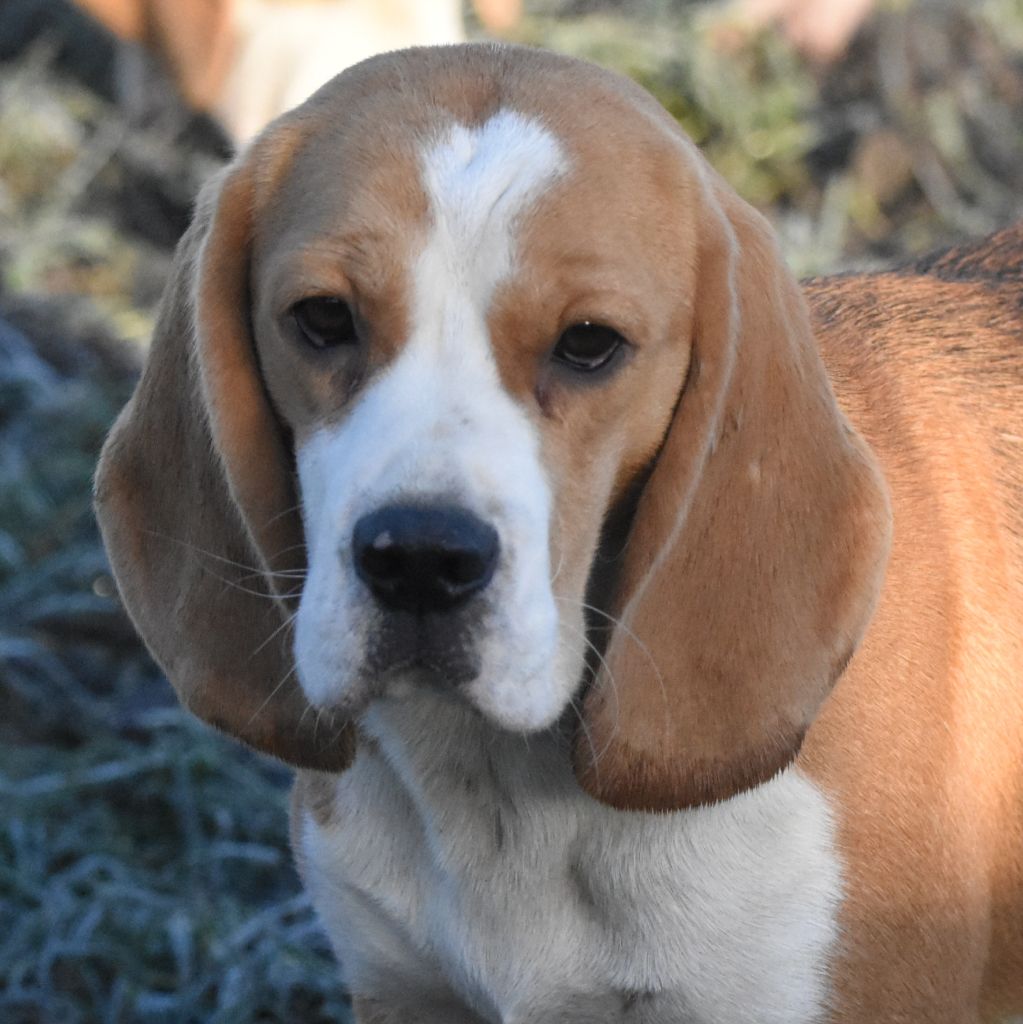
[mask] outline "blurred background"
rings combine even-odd
[[[383,27],[376,15],[402,7],[396,0],[0,0],[0,807],[0,1021],[11,1024],[83,1022],[343,1022],[350,1019],[334,965],[296,878],[286,846],[287,772],[219,737],[182,714],[120,612],[88,504],[92,469],[105,431],[132,389],[173,251],[201,181],[264,121],[363,49],[489,35],[585,56],[628,74],[655,94],[741,194],[773,220],[792,268],[801,275],[886,265],[1009,222],[1023,212],[1023,0],[707,0],[477,0],[411,0],[408,14]]]

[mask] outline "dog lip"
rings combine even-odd
[[[364,679],[340,692],[333,688],[326,700],[314,700],[307,692],[307,696],[314,708],[318,711],[340,716],[347,719],[354,719],[362,715],[373,699],[378,696],[376,680]]]
[[[391,679],[400,674],[410,674],[435,688],[454,689],[468,684],[477,678],[479,671],[478,661],[470,651],[458,650],[447,656],[447,652],[416,649],[396,655],[382,656],[375,651],[372,659],[371,670],[376,678]]]
[[[398,674],[410,673],[435,687],[453,689],[466,684],[477,677],[481,668],[478,647],[478,616],[442,614],[422,615],[410,612],[389,612],[379,618],[371,636],[365,664],[366,672],[378,677],[393,678]]]

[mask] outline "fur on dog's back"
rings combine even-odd
[[[978,241],[940,252],[890,272],[841,275],[804,282],[814,328],[838,400],[878,456],[892,492],[895,515],[892,555],[879,611],[867,639],[809,738],[800,761],[838,798],[843,826],[864,816],[874,822],[869,841],[843,827],[849,882],[875,899],[845,905],[845,928],[862,935],[850,963],[891,962],[892,980],[852,968],[838,972],[837,987],[847,1000],[888,1020],[896,977],[910,959],[935,992],[947,992],[951,1021],[960,1007],[953,971],[935,972],[934,963],[957,963],[959,972],[981,978],[979,1002],[994,1019],[1023,1001],[1023,680],[1008,667],[1021,664],[1020,638],[996,627],[1023,606],[1023,224]],[[903,904],[885,901],[878,887],[892,870],[915,881]],[[880,738],[864,763],[841,733]],[[901,674],[881,677],[875,666],[901,666]],[[924,920],[925,948],[909,941]],[[947,797],[933,800],[934,779],[942,779]],[[923,839],[907,846],[903,838],[910,832]]]

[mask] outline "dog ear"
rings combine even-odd
[[[136,626],[187,707],[213,725],[295,766],[337,771],[346,766],[353,753],[352,730],[344,723],[328,722],[308,704],[294,675],[290,626],[305,565],[303,534],[293,483],[292,456],[264,389],[249,326],[249,253],[256,200],[256,159],[249,155],[203,192],[195,221],[179,247],[142,379],[106,441],[97,472],[95,509],[123,600]]]
[[[865,629],[879,594],[890,541],[890,511],[886,486],[869,449],[839,410],[819,355],[799,286],[785,268],[766,221],[705,170],[706,195],[701,206],[688,374],[671,425],[638,501],[620,565],[613,610],[619,623],[610,636],[600,671],[586,697],[573,756],[581,783],[595,798],[622,809],[669,810],[719,801],[765,781],[791,762],[811,721],[851,657]]]
[[[147,41],[165,63],[186,102],[195,110],[212,112],[228,74],[236,40],[236,26],[239,16],[237,0],[150,0],[148,6]]]
[[[141,0],[75,0],[75,5],[84,10],[106,28],[122,39],[135,42],[141,41],[145,31],[145,11]]]
[[[76,4],[122,40],[147,46],[165,67],[187,103],[195,110],[211,112],[228,73],[235,40],[235,24],[238,19],[237,0],[75,0]]]

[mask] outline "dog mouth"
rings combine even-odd
[[[409,677],[435,688],[452,690],[471,682],[479,675],[481,668],[478,640],[474,637],[481,631],[462,621],[452,621],[448,614],[419,614],[401,612],[388,614],[371,633],[365,666],[367,674],[385,680],[401,676]]]

